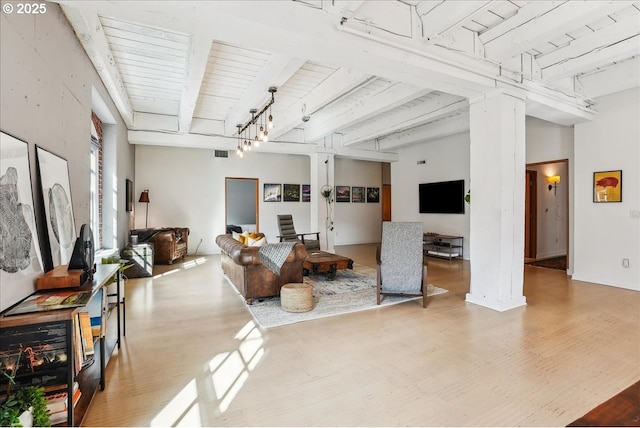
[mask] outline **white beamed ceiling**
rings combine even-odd
[[[130,143],[233,149],[237,143],[237,126],[250,120],[250,108],[260,109],[270,100],[269,86],[278,88],[271,111],[277,126],[270,131],[270,141],[257,150],[276,152],[310,153],[319,151],[363,159],[393,160],[395,149],[468,129],[468,99],[501,89],[526,99],[527,114],[568,126],[597,116],[597,105],[591,98],[640,85],[640,1],[454,1],[350,1],[330,0],[202,2],[194,1],[61,1],[61,6],[129,128]]]

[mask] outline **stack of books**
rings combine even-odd
[[[67,391],[60,391],[46,395],[45,399],[47,408],[50,414],[50,421],[51,425],[66,423],[68,414],[69,403]],[[74,408],[81,396],[81,391],[78,382],[74,382],[73,389],[73,397],[72,404]]]

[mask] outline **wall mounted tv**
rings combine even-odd
[[[455,181],[424,183],[419,183],[419,213],[465,214],[464,187],[464,180],[455,180]]]

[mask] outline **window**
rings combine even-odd
[[[96,248],[102,248],[102,134],[102,125],[100,121],[94,113],[92,113],[91,134],[90,163],[90,226],[93,232]]]

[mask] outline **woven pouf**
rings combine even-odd
[[[282,286],[280,293],[282,309],[289,312],[305,312],[313,309],[313,287],[307,284],[301,283],[287,283]]]

